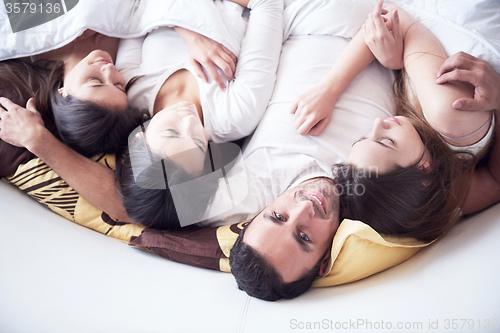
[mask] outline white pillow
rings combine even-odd
[[[211,1],[183,0],[79,0],[78,4],[65,14],[53,20],[32,28],[13,34],[9,21],[6,7],[0,4],[0,60],[29,56],[60,48],[74,40],[87,29],[91,29],[106,35],[119,38],[131,38],[143,36],[150,31],[161,26],[180,26],[199,33],[225,45],[237,56],[239,55],[241,36],[245,31],[246,27],[242,20],[229,21],[221,15],[221,10],[234,11],[243,11],[241,6],[225,1],[216,5]]]
[[[488,61],[500,74],[500,1],[493,0],[387,0],[384,5],[394,4],[402,7],[429,29],[440,41],[449,57],[459,51],[463,51]],[[376,1],[370,0],[287,0],[284,18],[284,40],[293,35],[333,35],[352,38],[365,21],[369,12],[374,8]]]

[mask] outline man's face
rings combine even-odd
[[[265,260],[271,264],[282,277],[285,283],[296,281],[308,271],[324,256],[326,251],[330,248],[333,237],[339,225],[338,204],[338,198],[333,181],[327,178],[314,178],[301,183],[297,186],[288,190],[265,208],[253,221],[247,228],[243,240],[246,244],[263,256]],[[329,261],[325,260],[325,267]]]

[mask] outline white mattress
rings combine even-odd
[[[500,205],[495,206],[455,226],[447,236],[398,266],[363,280],[346,285],[312,290],[296,299],[271,303],[251,298],[238,290],[231,274],[197,268],[168,261],[72,223],[54,214],[12,186],[2,182],[0,186],[0,219],[4,237],[0,243],[0,332],[16,333],[119,332],[298,332],[300,324],[333,322],[332,326],[362,320],[385,325],[390,321],[392,325],[422,322],[422,330],[395,330],[399,332],[443,332],[447,320],[466,319],[474,321],[476,329],[445,330],[452,332],[477,332],[478,322],[483,328],[487,320],[499,320],[500,304]],[[359,325],[353,332],[385,332]],[[429,323],[438,320],[439,330],[429,329]],[[484,332],[494,332],[500,330],[489,329]]]

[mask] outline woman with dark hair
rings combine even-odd
[[[64,156],[92,157],[98,154],[116,153],[122,150],[128,134],[143,121],[144,112],[129,106],[124,79],[114,66],[120,39],[99,34],[91,30],[86,30],[80,37],[64,47],[28,58],[7,60],[0,63],[0,93],[2,109],[11,111],[25,105],[28,110],[40,112],[42,122],[38,119],[33,119],[36,124],[46,125],[48,138],[36,140],[46,145],[45,149],[38,151],[15,147],[0,140],[0,176],[7,176],[13,174],[19,165],[27,162],[35,156],[42,158],[47,164],[57,170],[64,165],[76,170],[81,166],[88,165],[80,170],[86,175],[93,162],[82,158],[77,166],[61,162],[62,158],[53,158],[44,154],[54,154],[59,146]],[[205,46],[210,46],[210,52],[207,56],[203,49],[197,48],[197,53],[190,59],[200,67],[204,65],[217,82],[221,82],[220,75],[212,68],[216,63],[223,68],[226,76],[232,78],[231,63],[234,67],[234,55],[218,43],[207,38],[203,41]],[[93,186],[80,186],[81,177],[74,177],[63,171],[59,173],[71,185],[87,198],[94,200],[86,190]],[[122,209],[111,208],[109,214],[127,220]],[[114,190],[114,181],[111,177],[107,183],[95,182],[100,186]],[[23,134],[37,135],[26,127],[20,126],[19,131]],[[73,150],[60,146],[58,139],[67,145]],[[114,200],[112,205],[120,207],[119,200]],[[27,147],[17,142],[16,146]],[[101,200],[105,204],[109,200]]]
[[[145,225],[170,229],[202,221],[204,213],[218,186],[218,178],[199,180],[198,190],[173,194],[171,187],[180,175],[193,179],[208,175],[204,170],[214,162],[212,149],[216,147],[208,141],[218,142],[233,141],[251,134],[261,119],[272,91],[281,45],[282,1],[252,1],[247,30],[242,42],[242,46],[234,81],[228,82],[225,91],[216,90],[213,82],[205,82],[194,77],[195,68],[186,63],[180,38],[175,32],[167,28],[157,30],[142,39],[127,41],[123,55],[127,58],[142,58],[141,66],[130,64],[127,75],[136,78],[129,94],[132,104],[150,109],[151,119],[144,126],[142,131],[129,140],[129,149],[117,172],[123,198],[123,204],[130,218]],[[158,181],[158,186],[146,185],[138,180],[137,164],[151,164],[153,168],[161,160],[164,165],[164,175],[153,177],[158,173],[152,173],[148,182]],[[190,202],[195,214],[184,218],[178,203],[173,207],[173,195],[179,195],[178,201]],[[235,2],[247,7],[249,1],[243,0]],[[186,180],[182,191],[193,184]],[[177,28],[178,35],[182,36],[187,32]],[[166,60],[162,55],[169,52],[172,56]],[[130,56],[139,49],[141,56]],[[188,44],[195,42],[189,38],[183,38]],[[156,205],[145,205],[144,202],[158,202]],[[141,147],[140,151],[132,149],[132,145]],[[208,168],[209,173],[219,168]]]
[[[185,61],[189,58],[182,38],[190,48],[206,38],[181,28],[174,29],[160,28],[150,33],[146,38],[124,41],[120,48],[121,56],[124,60],[122,69],[133,84],[130,98],[133,104],[150,111],[151,118],[142,137],[149,151],[144,155],[147,159],[150,153],[154,153],[166,161],[170,159],[176,166],[184,169],[191,177],[198,174],[205,162],[208,149],[208,139],[219,141],[235,140],[251,133],[260,120],[272,91],[281,46],[283,5],[282,0],[257,0],[252,2],[247,31],[243,39],[241,53],[238,61],[237,80],[229,82],[226,90],[220,92],[216,83],[197,79],[195,75],[200,75],[196,66],[191,66]],[[97,166],[86,163],[85,172],[78,162],[82,160],[74,154],[67,156],[64,150],[45,152],[47,145],[38,144],[33,150],[42,150],[43,158],[61,164],[60,168],[53,167],[63,178],[68,177],[74,179],[73,187],[89,201],[114,217],[119,216],[126,219],[123,208],[114,195],[109,195],[104,191],[98,194],[77,178],[90,170],[95,184],[108,184],[106,188],[110,187],[113,178],[109,172]],[[136,193],[134,189],[126,188],[126,184],[137,187],[133,170],[127,170],[133,166],[125,164],[119,165],[118,175],[134,175],[127,181],[120,180],[124,195]],[[134,220],[154,226],[165,226],[164,215],[159,214],[152,221],[148,212],[134,215]],[[193,151],[194,160],[176,161],[172,156],[186,150]],[[138,201],[125,199],[126,211],[145,211],[145,207],[137,207]],[[22,137],[20,141],[10,141],[28,147],[41,140]],[[169,184],[162,183],[167,193],[165,200],[170,203],[173,199],[169,191]],[[241,0],[233,2],[246,6],[250,1]],[[169,205],[165,204],[151,209],[169,209]],[[158,195],[158,191],[146,191],[153,198]],[[163,45],[169,45],[165,52],[161,52]],[[138,58],[134,52],[138,48],[140,53]],[[60,90],[63,96],[70,90]],[[109,202],[103,204],[100,197]],[[230,75],[224,73],[227,79],[231,79]],[[178,227],[174,220],[172,227]],[[169,53],[171,57],[165,57],[165,53]],[[34,129],[34,137],[39,132]],[[109,205],[113,208],[101,208]],[[181,173],[177,168],[175,173]]]
[[[91,30],[86,30],[81,36],[64,47],[28,58],[1,62],[0,82],[14,83],[19,92],[36,91],[35,106],[44,116],[44,120],[50,118],[55,122],[58,136],[64,143],[79,153],[87,157],[102,153],[115,153],[120,150],[123,138],[141,122],[142,112],[128,106],[125,80],[115,66],[120,39],[103,35]],[[205,56],[202,51],[197,53],[205,57],[202,65],[206,65],[216,81],[220,81],[219,74],[211,68],[210,63],[218,63],[224,68],[224,72],[228,77],[232,77],[231,67],[234,63],[234,55],[220,44],[206,38],[205,42],[213,48],[212,54]],[[35,97],[35,94],[23,96],[17,104],[25,105],[30,97]],[[31,87],[35,76],[44,84],[38,83],[38,90]],[[221,60],[229,62],[224,67]],[[190,31],[183,29],[189,37]]]

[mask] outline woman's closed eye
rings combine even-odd
[[[125,93],[126,93],[125,88],[123,83],[119,82],[115,83],[114,82],[114,86],[118,88],[121,91]],[[104,85],[104,82],[100,79],[98,77],[94,77],[90,79],[89,82],[95,82],[99,84],[100,85]]]
[[[167,132],[173,134],[173,136],[177,137],[181,134],[179,132],[172,128],[169,128],[165,130]]]
[[[385,136],[383,137],[382,137],[380,141],[385,141],[383,140],[388,141],[393,145],[395,145],[395,142],[392,138]]]
[[[123,83],[119,82],[114,84],[119,90],[120,90],[125,93],[126,93],[125,88]]]

